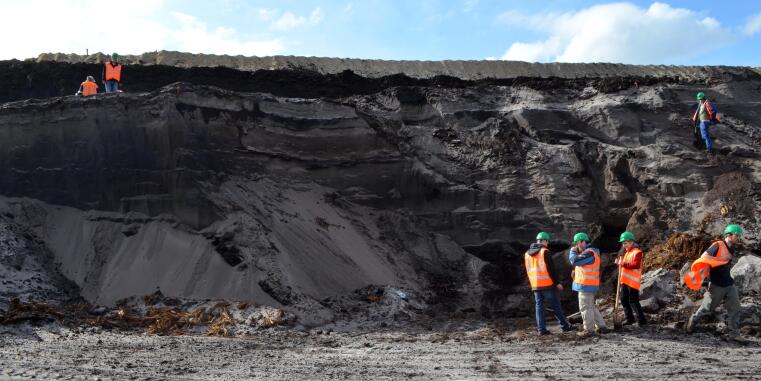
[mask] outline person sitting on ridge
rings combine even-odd
[[[97,94],[98,90],[98,86],[95,82],[94,78],[91,76],[87,76],[85,81],[81,83],[76,95],[80,96],[88,96]]]

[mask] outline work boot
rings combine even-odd
[[[636,322],[635,321],[634,319],[626,319],[626,320],[623,324],[623,326],[627,326],[632,325]]]
[[[639,327],[643,327],[648,325],[648,324],[647,320],[642,320],[637,323]]]
[[[748,343],[748,341],[742,337],[742,336],[739,332],[735,331],[732,331],[727,334],[727,338],[728,340],[743,344]]]
[[[565,333],[566,332],[570,332],[575,330],[575,327],[573,325],[569,325],[566,327],[561,327],[561,331]]]
[[[693,333],[694,329],[695,322],[694,315],[692,317],[691,315],[686,325],[685,326],[685,331],[689,334]]]
[[[595,330],[597,334],[606,334],[611,332],[611,330],[606,327],[599,327]]]
[[[550,335],[550,332],[547,330],[543,330],[545,331],[539,331],[538,334],[539,336],[543,336]]]
[[[579,338],[587,338],[595,335],[595,333],[589,331],[583,330],[576,333]]]

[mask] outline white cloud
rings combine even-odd
[[[283,31],[285,31],[309,24],[310,25],[317,25],[322,21],[324,14],[320,8],[315,8],[308,17],[304,16],[298,16],[290,12],[283,13],[273,24],[274,28]]]
[[[206,24],[193,16],[176,12],[172,15],[181,22],[181,27],[170,32],[168,40],[181,51],[195,53],[241,55],[270,55],[282,52],[285,48],[282,42],[278,39],[265,41],[245,41],[238,39],[236,31],[232,28],[220,27],[209,30]]]
[[[105,27],[103,15],[103,2],[94,0],[68,0],[50,1],[31,0],[2,2],[0,16],[0,35],[6,36],[0,46],[0,59],[16,58],[21,59],[35,57],[40,53],[55,52],[84,54],[87,48],[91,52],[118,52],[122,54],[135,54],[162,49],[221,54],[270,55],[281,53],[285,50],[284,44],[279,38],[261,41],[244,38],[233,29],[224,27],[210,28],[194,16],[179,13],[171,15],[163,0],[133,0],[119,4],[115,27]],[[33,15],[34,25],[30,28],[29,15]],[[23,31],[23,36],[18,35]]]
[[[277,14],[278,14],[278,10],[274,9],[262,8],[255,10],[255,13],[258,18],[263,21],[268,22],[274,19]]]
[[[655,2],[647,9],[628,3],[615,3],[598,5],[575,12],[559,14],[529,15],[513,12],[505,12],[497,17],[497,21],[549,33],[545,40],[530,42],[514,42],[503,55],[501,59],[535,62],[616,62],[645,64],[650,63],[662,63],[692,57],[729,42],[731,35],[716,19],[701,16],[695,12],[682,8],[674,8],[667,4]]]
[[[749,18],[745,25],[743,29],[744,33],[749,36],[758,33],[761,29],[761,12],[760,12]]]

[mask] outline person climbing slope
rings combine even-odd
[[[700,134],[705,144],[706,150],[709,154],[713,152],[713,142],[710,134],[709,127],[715,123],[719,123],[718,112],[714,104],[708,100],[703,92],[699,92],[696,96],[698,103],[698,107],[693,115],[692,120],[695,125],[699,127]]]

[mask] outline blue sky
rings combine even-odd
[[[296,0],[267,1],[261,0],[191,1],[169,0],[137,0],[119,3],[120,15],[117,28],[102,28],[103,2],[94,0],[26,1],[0,0],[0,34],[13,35],[28,22],[28,14],[34,11],[36,32],[25,33],[25,39],[6,39],[0,48],[0,58],[28,58],[43,52],[115,51],[131,54],[163,49],[221,54],[266,55],[274,54],[383,59],[436,60],[449,59],[505,59],[548,62],[609,62],[671,64],[715,64],[761,66],[761,1],[644,1],[610,2],[575,0],[520,1],[478,0],[338,0],[334,1]],[[97,33],[73,20],[97,19]]]

